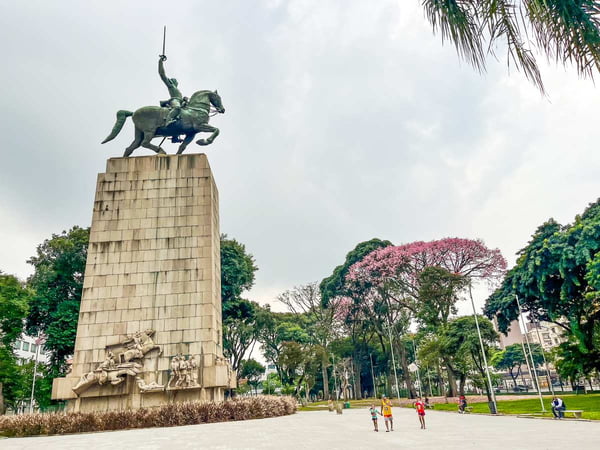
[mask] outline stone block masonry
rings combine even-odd
[[[206,155],[202,154],[110,158],[105,172],[98,175],[81,305],[71,374],[66,378],[55,380],[53,398],[70,398],[68,409],[84,411],[105,410],[158,405],[175,400],[219,400],[231,382],[231,372],[222,357],[222,339],[220,281],[220,245],[218,193]],[[97,385],[76,397],[70,389],[84,375],[95,371],[107,357],[108,349],[145,330],[153,330],[153,342],[159,349],[145,355],[139,383],[167,386],[172,375],[171,362],[174,356],[194,357],[199,363],[201,388],[172,392],[156,390],[142,394],[130,377],[119,386]]]

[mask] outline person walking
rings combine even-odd
[[[378,432],[378,420],[377,415],[381,415],[381,414],[376,408],[374,404],[372,404],[369,410],[373,424],[375,433],[376,432]]]
[[[426,428],[425,423],[425,404],[419,396],[414,404],[417,413],[421,427],[421,429],[425,429]]]
[[[552,412],[555,420],[556,419],[560,419],[564,418],[564,411],[566,410],[566,406],[563,400],[559,397],[554,396],[551,404],[552,406]]]
[[[383,415],[386,428],[386,432],[394,431],[393,427],[392,404],[391,400],[384,395],[382,398],[381,413]]]

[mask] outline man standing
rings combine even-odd
[[[386,428],[386,432],[393,431],[392,403],[390,399],[389,399],[384,395],[382,398],[381,414],[383,415]]]
[[[552,406],[552,412],[555,420],[556,419],[562,419],[564,416],[564,412],[566,409],[565,403],[564,402],[561,398],[554,396],[551,404]]]

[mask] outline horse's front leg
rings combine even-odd
[[[206,139],[200,139],[196,141],[196,145],[197,144],[202,146],[211,144],[219,134],[219,129],[215,127],[213,127],[207,124],[203,124],[199,127],[198,131],[207,132],[212,132],[211,136],[210,136]]]
[[[178,149],[177,154],[182,154],[185,149],[187,146],[193,139],[195,135],[195,133],[193,134],[186,134],[186,135],[184,139],[180,145]]]

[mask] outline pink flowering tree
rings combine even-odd
[[[352,286],[368,287],[384,292],[394,300],[412,309],[414,308],[409,299],[416,300],[418,296],[419,284],[419,275],[427,267],[434,266],[441,267],[451,273],[465,276],[469,281],[480,280],[493,284],[499,281],[505,273],[506,267],[506,261],[498,249],[490,249],[480,240],[476,240],[456,238],[447,238],[439,240],[424,242],[420,241],[398,246],[391,246],[376,250],[370,253],[351,267],[345,280]]]
[[[474,281],[484,281],[493,285],[501,279],[506,269],[506,262],[498,249],[490,249],[480,240],[453,238],[446,238],[440,240],[425,242],[418,242],[397,246],[390,246],[372,251],[350,267],[346,279],[348,291],[353,293],[355,311],[360,311],[365,317],[369,317],[374,328],[379,334],[384,335],[387,327],[392,327],[396,337],[405,334],[411,321],[420,310],[419,297],[421,275],[427,267],[439,267],[451,274],[463,276],[468,284]],[[412,394],[414,390],[408,372],[408,364],[405,346],[400,343],[397,347],[400,362],[407,386]]]

